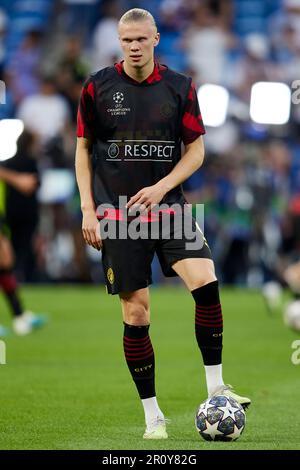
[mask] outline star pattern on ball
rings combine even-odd
[[[115,92],[113,96],[113,100],[114,100],[116,104],[121,104],[123,102],[124,98],[124,96],[122,92]]]
[[[199,406],[196,416],[195,422],[197,430],[203,439],[210,441],[214,440],[219,441],[229,441],[236,440],[243,432],[245,425],[245,414],[242,406],[230,397],[222,395],[208,399]]]

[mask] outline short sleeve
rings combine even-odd
[[[95,96],[94,89],[94,85],[91,79],[88,79],[84,85],[81,94],[78,108],[77,119],[77,137],[83,137],[93,141],[94,135],[95,120],[94,113],[94,100]]]
[[[190,144],[200,136],[205,134],[205,128],[203,123],[198,100],[197,93],[194,84],[191,84],[189,92],[187,98],[184,111],[182,120],[181,135],[182,140],[185,145]]]

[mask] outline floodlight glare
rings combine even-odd
[[[250,116],[253,121],[257,123],[264,124],[282,125],[287,123],[290,117],[291,99],[291,93],[290,89],[286,84],[278,82],[257,82],[252,86],[250,104]]]
[[[200,87],[198,91],[198,98],[202,114],[204,125],[214,127],[218,127],[224,124],[227,114],[229,99],[229,94],[226,88],[218,85],[209,84],[205,84]]]
[[[17,151],[17,141],[19,137],[22,133],[24,129],[24,125],[22,121],[18,119],[4,119],[0,121],[0,161],[3,161],[13,157]]]

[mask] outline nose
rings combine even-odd
[[[140,46],[139,48],[139,44],[138,41],[133,41],[131,44],[131,51],[135,52],[139,50]]]

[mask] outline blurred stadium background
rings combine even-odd
[[[17,272],[19,279],[25,282],[103,282],[103,276],[97,252],[84,246],[81,234],[81,216],[79,199],[74,177],[74,154],[77,104],[82,84],[89,73],[115,62],[121,57],[117,36],[117,20],[123,12],[137,5],[149,9],[157,19],[161,40],[157,50],[157,59],[178,71],[191,75],[199,90],[200,105],[207,128],[205,165],[183,185],[189,202],[205,204],[205,232],[213,250],[219,278],[223,283],[256,287],[273,278],[278,262],[278,254],[297,256],[298,221],[300,214],[300,107],[291,100],[293,82],[300,74],[300,2],[296,0],[135,0],[0,0],[0,79],[4,82],[0,110],[0,163],[15,168],[21,156],[30,166],[32,158],[39,168],[41,183],[37,198],[25,203],[23,197],[16,200],[13,194],[8,193],[8,212],[17,259]],[[155,283],[165,282],[155,260],[153,266]],[[15,142],[24,125],[25,129],[16,149]],[[252,88],[258,82],[264,82],[265,88]],[[279,88],[270,88],[273,81]]]

